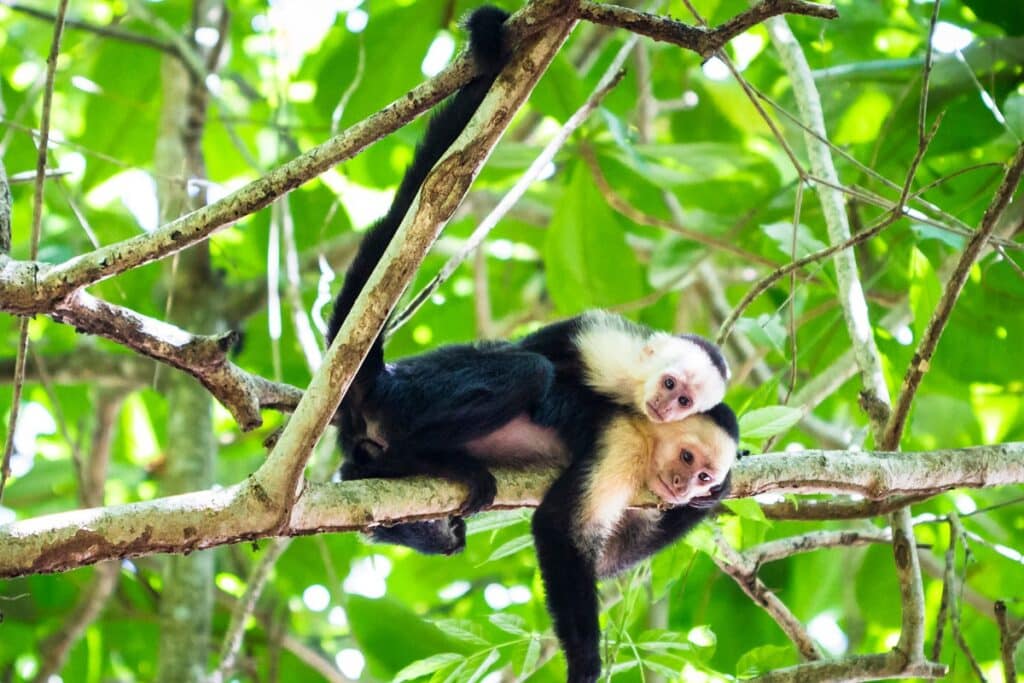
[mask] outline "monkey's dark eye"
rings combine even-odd
[[[663,386],[668,390],[672,390],[675,386],[675,380],[670,377],[666,377],[663,381]]]
[[[699,482],[706,483],[711,482],[712,478],[709,474],[705,472],[701,472],[698,476]]]
[[[683,450],[681,453],[681,457],[684,462],[688,464],[692,464],[694,460],[694,457],[691,451],[687,450]]]
[[[679,396],[678,401],[679,405],[684,408],[689,408],[692,403],[691,399],[686,396]]]

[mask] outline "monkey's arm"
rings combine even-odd
[[[567,658],[569,683],[593,683],[600,674],[598,599],[593,561],[580,546],[585,543],[585,539],[575,538],[579,528],[576,518],[584,479],[580,467],[570,467],[551,487],[534,513],[532,528],[548,606],[554,622],[554,627]]]
[[[603,547],[597,563],[597,575],[602,578],[618,574],[682,537],[712,513],[718,502],[727,495],[730,488],[730,476],[711,495],[693,500],[687,505],[671,508],[663,512],[652,510],[627,510],[615,531]]]

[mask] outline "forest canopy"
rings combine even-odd
[[[599,3],[567,0],[508,2],[514,58],[459,143],[460,163],[427,179],[431,200],[416,206],[385,259],[393,276],[372,280],[338,343],[328,350],[323,336],[332,301],[364,231],[386,210],[433,107],[474,75],[458,22],[477,2],[318,0],[0,2],[0,382],[0,680],[7,681],[559,681],[565,676],[530,537],[530,514],[554,472],[501,472],[495,509],[470,518],[467,549],[447,558],[369,542],[358,530],[373,524],[449,514],[463,491],[441,480],[339,482],[332,414],[367,348],[382,327],[390,360],[449,344],[516,337],[591,308],[606,308],[656,329],[700,334],[720,344],[733,370],[726,400],[738,413],[745,457],[734,471],[734,493],[716,518],[624,575],[601,583],[603,668],[611,680],[1015,680],[1024,631],[1024,376],[1017,354],[1024,343],[1024,205],[1017,189],[1024,164],[1024,14],[1014,2],[971,0],[815,3],[798,0]]]

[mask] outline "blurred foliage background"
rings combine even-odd
[[[757,278],[791,259],[795,203],[802,200],[795,250],[798,256],[828,244],[817,196],[803,191],[782,147],[722,62],[642,39],[626,76],[484,244],[389,341],[388,355],[401,358],[446,343],[521,334],[531,326],[593,306],[611,307],[654,327],[715,335],[723,315],[710,304],[715,289],[734,305]],[[428,558],[345,534],[295,539],[281,556],[249,622],[235,680],[392,680],[397,674],[439,681],[559,681],[565,674],[544,605],[525,511],[484,514],[473,521],[468,550],[453,558]],[[216,199],[380,108],[443,67],[462,40],[455,21],[475,2],[233,0],[221,66],[207,78],[211,106],[202,142],[209,179],[195,179]],[[1024,13],[1016,2],[947,0],[939,11],[928,112],[945,116],[913,185],[938,212],[921,209],[856,250],[889,387],[896,390],[967,227],[976,226],[1024,132]],[[70,25],[64,34],[54,89],[51,166],[63,172],[46,183],[41,260],[57,262],[158,226],[154,151],[160,142],[162,46],[193,38],[201,45],[218,35],[188,34],[192,6],[185,1],[78,0],[68,15],[90,26],[114,26],[153,44],[123,41]],[[30,322],[31,353],[50,361],[51,381],[30,381],[23,396],[12,479],[0,508],[0,522],[79,507],[75,458],[91,444],[104,402],[117,395],[106,503],[152,499],[166,462],[176,454],[160,384],[172,369],[145,370],[138,379],[107,370],[126,351],[40,316]],[[602,620],[616,681],[722,679],[797,662],[797,654],[773,621],[709,560],[710,532],[703,528],[633,572],[603,585]],[[917,146],[918,103],[932,4],[907,0],[839,1],[840,20],[788,19],[814,71],[835,153],[843,185],[892,201],[899,195],[879,177],[902,184]],[[1024,283],[1020,202],[998,234],[1010,244],[977,263],[921,389],[902,448],[916,450],[1024,440],[1024,378],[1018,354],[1024,341]],[[267,543],[216,548],[212,642],[206,652],[158,652],[163,557],[123,562],[113,592],[74,645],[57,681],[152,681],[161,657],[187,657],[212,670],[231,609]],[[736,328],[751,344],[726,349],[738,376],[727,398],[740,414],[779,404],[795,362],[796,389],[829,370],[849,347],[832,267],[826,263],[779,282],[748,309]],[[421,119],[289,195],[303,312],[321,322],[360,231],[382,213],[424,127]],[[763,567],[761,575],[830,654],[881,652],[894,643],[901,618],[890,548],[875,546],[811,552]],[[410,289],[419,291],[593,89],[628,34],[581,23],[524,107]],[[268,295],[268,271],[279,280],[285,245],[268,208],[212,237],[209,255],[228,295],[209,302],[246,340],[234,361],[253,372],[304,387],[311,374],[296,336],[291,299]],[[998,628],[983,605],[1002,598],[1014,617],[1024,617],[1024,523],[1016,489],[951,492],[914,507],[915,514],[960,512],[970,541],[955,557],[965,584],[959,628],[988,680],[1000,680]],[[14,185],[14,257],[28,257],[32,184],[18,181],[34,170],[41,89],[53,24],[5,1],[0,6],[0,154]],[[48,655],[47,647],[91,589],[94,569],[0,582],[0,680],[33,680]],[[814,400],[813,422],[763,431],[751,449],[871,448],[854,378]],[[764,27],[755,27],[727,47],[744,78],[782,108],[766,107],[799,158],[805,157],[793,93]],[[215,406],[216,482],[239,482],[263,461],[263,442],[283,418],[267,411],[263,429],[243,434],[224,410]],[[91,293],[157,318],[168,315],[168,264],[152,264],[90,288]],[[770,522],[751,501],[740,501],[721,520],[727,537],[741,547],[818,528],[847,528],[870,522]],[[665,193],[679,202],[685,227],[727,242],[733,249],[709,248],[663,228],[640,225],[614,210],[595,182],[592,158],[617,195],[647,215],[673,220]],[[927,520],[916,527],[926,557],[929,639],[933,638],[948,527]],[[954,682],[977,677],[947,628],[942,655]],[[696,0],[695,5],[713,25],[747,8],[739,0]],[[19,321],[0,315],[0,360],[10,372]],[[885,211],[855,197],[847,207],[855,231]],[[323,478],[338,465],[327,439],[311,467]],[[653,7],[691,22],[682,3]],[[0,415],[6,428],[12,392],[0,391]],[[56,3],[25,2],[45,13]],[[749,372],[760,361],[768,376]]]

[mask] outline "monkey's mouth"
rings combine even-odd
[[[656,407],[654,401],[650,401],[646,403],[646,407],[649,417],[653,420],[657,422],[664,422],[665,418],[662,414]]]
[[[660,476],[656,474],[654,478],[658,485],[657,487],[651,487],[653,492],[660,498],[671,505],[681,505],[689,501],[686,496],[680,496],[674,493],[667,483]]]

